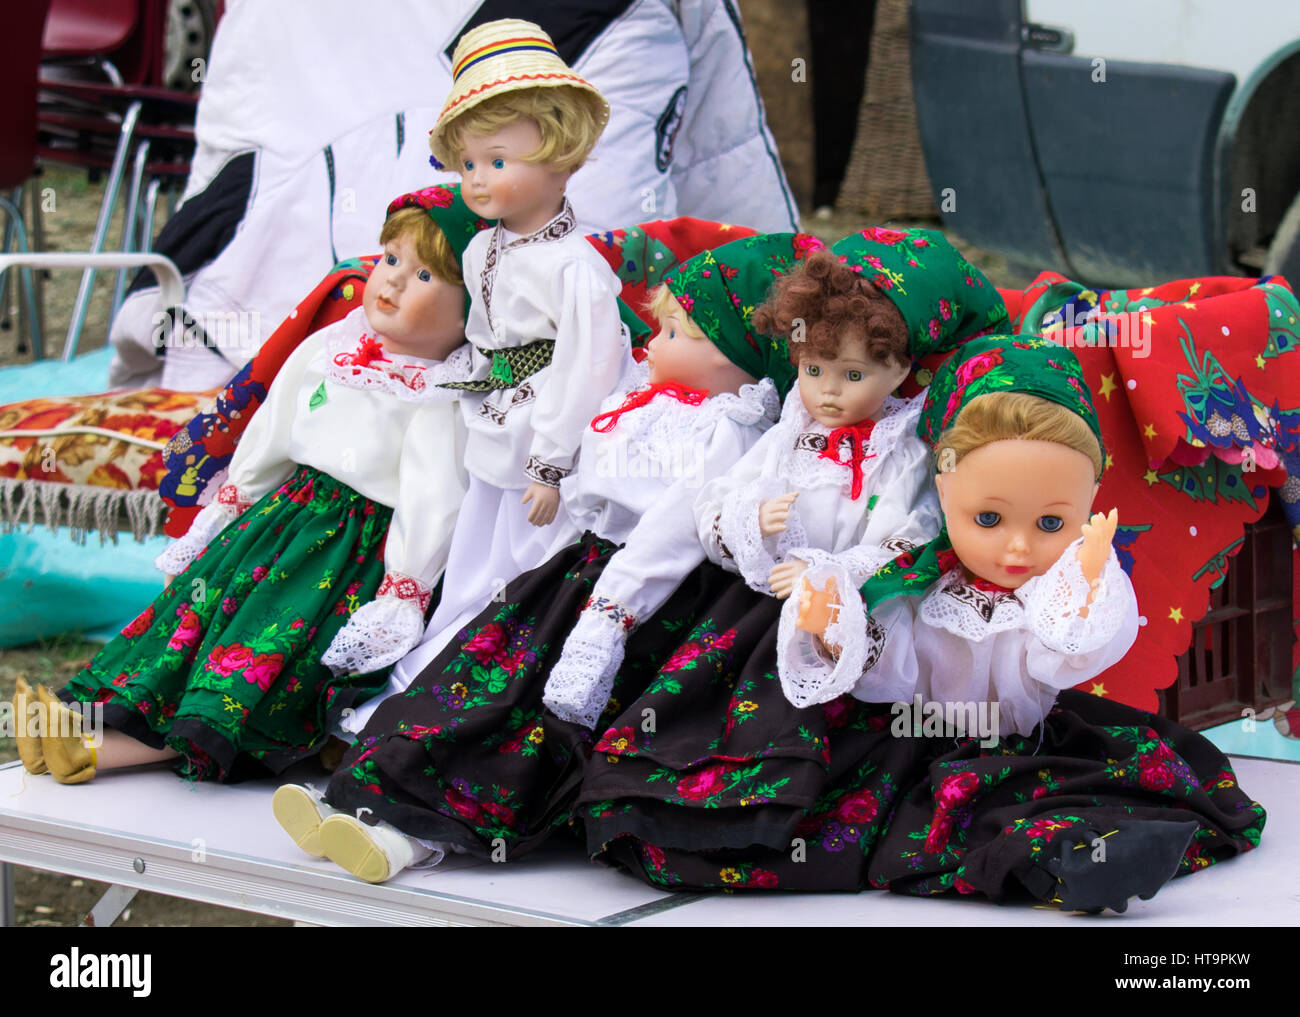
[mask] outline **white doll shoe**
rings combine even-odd
[[[277,789],[272,798],[272,811],[278,823],[302,850],[315,857],[325,857],[320,838],[320,828],[323,821],[337,811],[323,802],[323,794],[310,785],[285,784]]]
[[[320,843],[327,858],[356,877],[370,883],[382,883],[430,854],[430,850],[386,823],[371,826],[348,814],[336,813],[327,817],[320,827]]]

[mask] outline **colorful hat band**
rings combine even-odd
[[[519,52],[536,51],[545,52],[558,57],[558,52],[549,39],[537,37],[523,37],[498,41],[479,48],[465,55],[453,69],[453,83],[457,83],[465,70],[482,61],[500,55]]]

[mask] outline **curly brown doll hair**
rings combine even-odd
[[[809,254],[791,271],[775,280],[766,301],[752,312],[751,324],[759,334],[789,337],[790,360],[797,366],[804,355],[830,359],[838,355],[842,340],[851,339],[863,345],[868,358],[884,363],[911,364],[908,329],[897,307],[879,288],[843,263],[830,250],[822,249]]]

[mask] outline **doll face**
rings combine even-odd
[[[570,171],[559,171],[544,163],[526,162],[524,158],[541,148],[542,137],[536,121],[521,117],[490,135],[475,135],[467,131],[462,133],[459,171],[462,178],[462,195],[468,206],[483,217],[500,219],[507,230],[522,234],[533,233],[560,212]]]
[[[735,365],[707,338],[696,338],[686,332],[686,314],[679,308],[659,320],[660,330],[647,344],[647,362],[651,384],[675,383],[708,390],[712,394],[725,391],[736,393],[741,385],[753,383],[756,379]]]
[[[464,289],[440,278],[420,261],[411,234],[404,234],[388,242],[363,291],[363,305],[369,323],[379,335],[384,348],[390,352],[437,360],[445,359],[464,339]]]
[[[936,483],[953,549],[970,574],[1014,590],[1033,577],[1043,574],[1081,533],[1097,490],[1092,461],[1085,454],[1055,442],[1012,439],[993,442],[965,455],[953,471],[937,474]]]
[[[804,407],[817,422],[830,429],[876,419],[882,410],[886,399],[910,373],[910,367],[892,362],[881,362],[868,357],[859,343],[842,342],[834,359],[804,352],[798,365],[798,387]]]

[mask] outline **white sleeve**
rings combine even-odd
[[[764,501],[789,492],[775,472],[787,430],[779,421],[724,475],[706,484],[696,499],[694,513],[698,537],[708,558],[730,571],[738,572],[752,589],[769,594],[768,578],[792,532],[803,533],[795,508],[791,510],[787,531],[764,538],[759,531],[758,509]]]
[[[754,429],[725,418],[714,428],[709,444],[690,475],[682,477],[658,497],[607,564],[549,676],[542,701],[561,719],[593,727],[604,709],[624,653],[627,635],[633,627],[663,606],[686,576],[704,561],[705,553],[695,533],[693,504],[702,480],[725,470],[742,456]]]
[[[839,649],[838,657],[829,656],[813,635],[797,627],[800,597],[794,594],[783,603],[778,630],[777,650],[779,679],[787,699],[798,708],[828,702],[848,692],[867,702],[891,702],[912,698],[918,679],[918,664],[913,641],[914,597],[891,598],[872,615],[868,615],[850,574],[841,565],[831,562],[810,568],[803,577],[814,589],[825,590],[827,579],[834,579],[841,604],[838,615],[827,627],[822,639]]]
[[[924,442],[912,435],[905,435],[888,455],[872,485],[865,527],[857,544],[836,554],[815,548],[794,548],[788,554],[814,565],[834,561],[846,568],[854,587],[859,587],[881,567],[903,552],[933,539],[942,528],[942,515],[932,476],[929,451]]]
[[[592,267],[576,259],[557,272],[553,297],[560,310],[556,326],[556,337],[548,379],[538,390],[531,416],[531,426],[534,433],[524,471],[531,480],[558,487],[558,478],[573,471],[584,430],[598,413],[602,401],[613,392],[630,354],[627,334],[618,314],[616,281],[607,268],[604,278]]]
[[[400,457],[398,495],[385,545],[385,575],[375,599],[359,607],[336,635],[321,661],[339,674],[372,672],[397,662],[418,644],[424,632],[424,615],[430,603],[432,588],[446,564],[451,536],[466,486],[463,458],[465,435],[458,408],[444,401],[430,400],[414,415],[405,436]]]
[[[1056,689],[1070,688],[1097,675],[1120,660],[1136,640],[1138,628],[1138,609],[1132,585],[1112,549],[1102,570],[1100,582],[1086,617],[1080,617],[1079,610],[1086,604],[1089,588],[1076,556],[1083,537],[1076,539],[1046,573],[1025,583],[1018,592],[1026,610],[1026,626],[1029,636],[1026,648],[1026,666],[1030,679]]]

